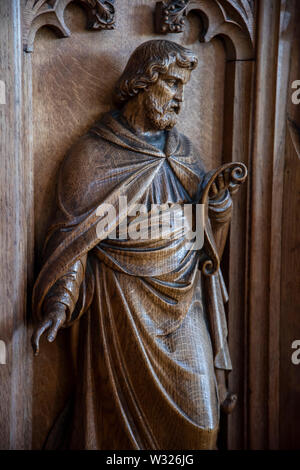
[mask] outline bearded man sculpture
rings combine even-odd
[[[34,287],[33,307],[39,318],[39,323],[32,338],[33,350],[38,354],[40,336],[47,331],[48,341],[53,341],[59,329],[79,322],[77,386],[66,412],[58,421],[64,430],[57,433],[57,424],[49,441],[58,448],[85,449],[215,449],[221,404],[228,409],[233,406],[234,396],[227,395],[222,374],[231,369],[224,306],[227,296],[219,264],[226,239],[232,206],[231,194],[245,178],[245,170],[242,178],[235,177],[230,165],[224,166],[215,173],[206,173],[200,156],[188,138],[177,131],[175,126],[183,99],[183,90],[197,64],[197,58],[191,51],[171,41],[153,40],[140,45],[133,53],[115,89],[115,98],[118,108],[106,114],[71,148],[60,169],[57,190],[57,215],[50,228],[45,245],[45,262]],[[121,237],[121,231],[137,218],[131,211],[138,204],[151,210],[152,205],[182,206],[186,204],[195,205],[202,201],[204,192],[208,197],[208,212],[202,249],[195,249],[185,235],[175,236],[175,228],[168,238],[159,235],[155,238]],[[114,214],[101,234],[96,228],[99,221],[99,207],[114,207]],[[126,206],[119,206],[120,197],[126,198]]]

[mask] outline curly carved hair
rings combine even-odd
[[[117,106],[122,107],[128,101],[142,90],[146,89],[149,85],[153,84],[158,80],[159,74],[163,74],[167,73],[168,69],[171,64],[175,63],[180,67],[192,70],[196,68],[198,60],[195,54],[191,51],[174,42],[166,40],[150,40],[137,47],[130,57],[123,73],[118,81],[116,86],[114,99]]]

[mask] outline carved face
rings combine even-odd
[[[185,84],[189,81],[191,75],[191,71],[187,69],[181,68],[175,64],[172,64],[169,69],[166,75],[160,75],[156,83],[150,86],[143,95],[143,104],[146,115],[148,119],[154,128],[159,130],[170,129],[176,124],[178,115],[180,111],[182,103],[184,99],[183,93]]]

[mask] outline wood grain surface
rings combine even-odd
[[[34,154],[36,270],[40,267],[39,262],[42,244],[49,221],[52,216],[56,174],[59,166],[66,152],[79,136],[83,134],[99,116],[110,108],[112,90],[126,63],[128,55],[141,42],[157,37],[153,30],[153,9],[156,1],[136,1],[133,8],[132,1],[127,0],[118,5],[118,12],[115,31],[89,32],[85,30],[86,17],[83,9],[76,5],[69,5],[65,13],[65,20],[72,33],[71,37],[63,40],[59,39],[50,30],[42,29],[37,33],[34,52],[32,56],[33,78]],[[186,89],[185,103],[179,124],[179,129],[192,139],[202,155],[208,169],[217,167],[222,161],[223,108],[225,61],[225,52],[221,42],[217,39],[207,44],[198,43],[199,19],[196,15],[192,16],[184,35],[170,37],[192,49],[199,56],[199,66]],[[41,356],[34,361],[34,387],[37,392],[34,398],[33,439],[34,448],[39,448],[54,418],[60,410],[72,384],[66,344],[70,332],[64,331],[58,336],[58,344],[43,344]],[[45,402],[51,403],[50,408]]]
[[[250,174],[249,186],[242,188],[234,208],[232,228],[222,264],[230,295],[228,310],[229,344],[235,373],[229,374],[229,387],[239,395],[236,411],[223,424],[221,446],[231,448],[299,448],[299,367],[291,363],[291,342],[300,338],[298,312],[299,300],[298,233],[299,140],[299,106],[291,103],[291,82],[299,79],[299,13],[296,0],[263,0],[259,2],[244,0],[201,0],[201,8],[207,15],[199,16],[200,0],[190,0],[183,33],[160,35],[154,33],[155,0],[116,0],[116,29],[109,31],[87,31],[85,10],[72,2],[65,11],[65,21],[72,34],[70,38],[61,39],[46,27],[37,32],[32,55],[22,52],[21,16],[26,0],[1,0],[0,5],[0,77],[6,84],[6,105],[0,105],[1,189],[1,296],[0,338],[7,344],[7,365],[0,365],[0,448],[40,448],[56,415],[61,409],[74,383],[76,369],[71,352],[69,331],[61,331],[55,344],[42,343],[40,358],[34,359],[34,371],[29,343],[31,310],[26,315],[25,306],[31,294],[32,281],[40,267],[42,242],[53,211],[56,172],[67,150],[111,104],[111,91],[124,66],[129,53],[140,43],[152,38],[165,37],[193,49],[199,57],[199,66],[186,90],[186,101],[181,120],[181,130],[193,140],[210,170],[223,162],[238,160],[248,163]],[[291,119],[292,127],[287,126],[286,115]],[[224,18],[220,4],[228,16]]]
[[[6,364],[0,364],[0,449],[18,448],[22,449],[31,447],[32,359],[30,344],[30,329],[26,312],[27,288],[32,278],[32,249],[33,235],[32,224],[33,220],[32,205],[32,180],[31,129],[27,125],[31,117],[31,86],[30,63],[22,58],[21,33],[21,12],[19,3],[6,1],[0,2],[0,78],[5,84],[5,103],[0,104],[0,143],[1,163],[0,180],[1,202],[0,210],[1,216],[0,241],[1,245],[0,256],[1,263],[0,276],[1,303],[0,322],[0,338],[6,344]]]

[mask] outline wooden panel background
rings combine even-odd
[[[300,417],[300,365],[292,364],[291,355],[294,351],[291,347],[292,342],[300,339],[300,319],[299,315],[300,297],[299,279],[300,241],[300,110],[300,104],[294,104],[291,99],[291,95],[295,91],[292,87],[293,82],[300,79],[300,6],[291,17],[295,19],[290,23],[290,44],[291,48],[288,86],[287,95],[287,116],[292,122],[287,128],[285,144],[285,156],[283,178],[282,232],[282,263],[279,281],[281,285],[280,322],[281,326],[280,345],[280,373],[279,428],[279,440],[281,448],[290,449],[300,449],[300,433],[299,429]],[[296,139],[298,131],[298,142]]]
[[[5,85],[5,102],[0,105],[0,212],[1,216],[0,237],[0,338],[6,344],[6,364],[0,364],[0,449],[22,449],[31,447],[32,417],[31,409],[32,397],[32,356],[29,338],[31,332],[26,311],[27,295],[27,288],[32,278],[32,246],[33,202],[31,146],[31,75],[30,60],[22,55],[22,14],[20,2],[2,0],[0,4],[0,79]]]
[[[253,449],[300,449],[300,432],[296,422],[300,411],[299,389],[300,367],[291,363],[292,341],[300,336],[299,305],[299,220],[297,213],[299,202],[299,146],[297,158],[296,146],[291,146],[288,117],[293,116],[298,128],[298,147],[299,143],[299,106],[291,103],[291,80],[299,79],[299,8],[297,0],[268,0],[258,3],[257,22],[257,56],[255,96],[255,107],[251,179],[251,227],[249,261],[250,265],[248,297],[249,301],[248,322],[248,391],[246,397],[247,411],[246,447]]]

